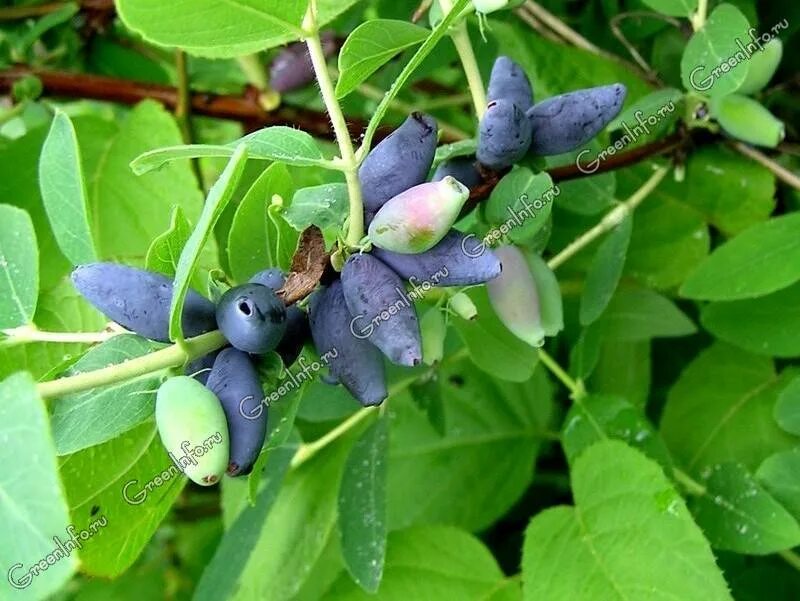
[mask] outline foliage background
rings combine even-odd
[[[800,379],[796,378],[800,343],[797,156],[798,4],[744,0],[730,2],[760,31],[787,19],[781,68],[757,99],[786,125],[786,142],[757,159],[733,144],[698,112],[697,97],[680,93],[676,115],[638,145],[676,135],[670,173],[634,212],[629,242],[622,226],[584,248],[556,269],[565,304],[566,330],[545,347],[570,375],[546,367],[537,353],[512,337],[493,315],[482,288],[469,291],[481,314],[475,323],[450,316],[445,359],[439,367],[393,372],[386,412],[364,412],[340,389],[315,382],[273,408],[271,439],[257,475],[204,490],[173,479],[133,506],[120,494],[127,481],[148,482],[170,465],[152,421],[154,392],[164,370],[101,389],[41,400],[34,383],[123,362],[161,347],[128,334],[92,346],[74,336],[46,342],[38,332],[99,333],[106,321],[75,293],[67,274],[87,255],[174,273],[181,249],[202,214],[204,198],[227,164],[225,157],[173,162],[138,176],[129,164],[145,152],[186,142],[225,145],[259,126],[292,123],[313,133],[326,159],[337,153],[316,87],[287,94],[273,114],[263,112],[263,68],[285,42],[298,37],[258,11],[301,18],[306,4],[287,0],[264,9],[247,2],[124,0],[65,4],[39,14],[36,2],[0,3],[0,86],[6,94],[0,114],[0,247],[2,252],[0,376],[0,565],[33,564],[52,550],[51,537],[105,515],[109,524],[76,555],[55,565],[22,592],[0,584],[1,599],[363,599],[379,581],[378,599],[775,599],[796,600],[800,586],[800,449]],[[542,2],[492,14],[482,34],[473,16],[467,26],[484,82],[498,53],[522,63],[540,100],[565,91],[620,81],[628,87],[627,109],[661,86],[682,90],[681,61],[692,29],[686,17],[674,24],[657,13],[688,17],[689,0]],[[206,293],[220,279],[239,282],[266,265],[289,266],[298,232],[264,213],[264,202],[278,191],[287,202],[302,188],[343,182],[339,172],[250,158],[200,257],[191,283]],[[562,183],[546,227],[520,242],[552,258],[637,191],[653,172],[649,161]],[[398,125],[412,108],[432,112],[454,137],[475,135],[475,117],[457,52],[446,36],[412,75],[383,120]],[[343,38],[370,17],[408,21],[417,2],[319,2],[321,21]],[[342,99],[343,112],[359,131],[417,48],[413,43]],[[189,118],[181,105],[187,89],[238,99],[246,117],[221,119],[206,107]],[[59,235],[60,207],[78,197],[88,209],[68,226],[88,233],[71,246]],[[645,78],[609,25],[613,20],[659,78]],[[461,225],[481,231],[492,205],[509,201],[496,194]],[[589,310],[598,290],[586,291],[591,273],[611,301]],[[61,73],[64,79],[20,77],[30,69]],[[263,364],[265,387],[274,384],[278,366]],[[613,139],[612,127],[591,148],[602,149]],[[570,164],[573,157],[550,157],[546,167]],[[305,225],[301,206],[283,207]]]

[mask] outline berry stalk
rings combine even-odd
[[[179,366],[223,347],[227,342],[221,333],[216,330],[184,341],[181,345],[175,344],[158,351],[112,366],[51,381],[38,384],[37,389],[42,399],[52,398],[128,380],[165,369]]]
[[[335,94],[334,87],[328,70],[325,56],[316,22],[316,3],[311,1],[302,26],[306,36],[305,40],[320,89],[321,95],[331,120],[341,157],[342,169],[347,183],[349,202],[349,211],[348,230],[346,240],[349,245],[356,246],[364,236],[364,228],[362,194],[357,172],[358,163],[345,118]]]
[[[467,30],[466,21],[462,20],[454,26],[450,34],[462,64],[470,91],[478,120],[482,118],[487,102],[485,89]],[[445,16],[453,10],[453,3],[449,0],[438,0]]]

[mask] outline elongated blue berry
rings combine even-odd
[[[72,273],[72,282],[83,297],[108,318],[140,336],[162,342],[169,342],[169,315],[173,292],[173,282],[164,275],[114,263],[93,263],[77,267]],[[182,315],[183,336],[192,337],[215,329],[214,305],[195,291],[188,290]]]
[[[388,359],[398,365],[413,366],[419,364],[422,358],[420,330],[415,308],[405,291],[405,287],[400,277],[378,259],[368,254],[354,254],[347,260],[341,274],[342,287],[347,306],[352,316],[351,331],[355,336],[366,339],[379,348]]]
[[[626,86],[618,83],[610,85],[580,90],[549,98],[535,105],[526,112],[532,127],[532,141],[529,151],[541,155],[554,155],[570,151],[581,146],[596,136],[620,111],[626,96]]]
[[[233,348],[229,348],[220,352],[215,361],[206,385],[218,398],[226,417],[230,443],[229,463],[226,472],[232,476],[244,475],[250,472],[262,448],[266,438],[268,413],[260,381],[256,370],[248,354]]]
[[[351,330],[352,316],[347,308],[340,279],[313,296],[310,303],[310,326],[313,340],[317,351],[329,367],[331,375],[338,379],[361,404],[366,406],[379,404],[388,396],[383,360],[380,351],[366,339],[355,338]]]
[[[401,126],[372,149],[363,162],[359,170],[359,178],[362,188],[364,206],[367,213],[376,213],[385,202],[404,191],[425,181],[433,161],[437,142],[437,126],[433,117],[416,112],[410,115]]]
[[[488,85],[487,98],[489,102],[501,99],[512,102],[523,112],[528,110],[533,104],[533,94],[530,82],[522,67],[507,56],[498,56],[494,63]]]
[[[229,289],[219,301],[217,308],[217,322],[221,331],[234,348],[250,353],[263,354],[277,347],[286,329],[286,310],[284,304],[270,288],[259,284],[247,284]]]
[[[316,77],[306,44],[301,42],[291,43],[277,55],[270,67],[270,85],[273,90],[283,93],[302,88],[315,81]],[[337,51],[334,32],[324,32],[320,35],[324,54],[327,58]]]
[[[439,165],[433,175],[432,181],[439,181],[448,176],[452,177],[468,188],[473,189],[483,181],[476,165],[474,157],[458,157],[444,162]]]
[[[469,195],[469,189],[452,177],[446,177],[440,181],[420,184],[390,199],[376,214],[370,224],[368,231],[370,239],[374,245],[387,250],[403,253],[419,253],[428,250],[437,244],[447,233],[458,217],[460,211]]]
[[[502,99],[498,99],[488,103],[485,113],[480,122],[478,144],[476,155],[479,162],[492,169],[499,170],[510,166],[522,159],[527,152],[531,143],[531,121],[525,116],[525,112],[510,101]]]
[[[429,250],[419,254],[406,254],[396,253],[378,248],[373,249],[372,254],[386,264],[402,278],[408,280],[415,286],[463,286],[483,283],[499,275],[502,269],[499,259],[476,236],[451,230],[438,244]]]

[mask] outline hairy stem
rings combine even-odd
[[[361,409],[342,422],[323,436],[313,442],[301,445],[291,460],[290,467],[293,469],[298,467],[310,459],[322,449],[330,444],[346,433],[370,415],[377,413],[378,407],[366,407]]]
[[[487,103],[485,89],[471,42],[467,31],[466,22],[462,20],[454,25],[450,34],[460,59],[466,77],[478,120],[480,120],[485,112]],[[453,9],[453,3],[449,0],[438,0],[444,14],[449,14]]]
[[[628,199],[607,213],[599,223],[571,243],[559,253],[547,262],[550,268],[554,269],[561,265],[571,258],[596,239],[615,227],[643,201],[659,184],[669,171],[669,167],[661,167]]]
[[[305,39],[313,65],[323,101],[329,114],[342,160],[348,190],[349,204],[349,213],[347,243],[351,246],[356,246],[364,236],[363,206],[361,189],[357,173],[358,164],[348,127],[335,93],[317,28],[315,14],[316,6],[313,0],[311,1],[304,22]]]
[[[37,389],[42,398],[52,398],[83,391],[124,381],[169,368],[181,366],[187,362],[212,352],[228,343],[219,331],[214,331],[184,341],[181,345],[175,344],[158,351],[112,366],[38,384]]]

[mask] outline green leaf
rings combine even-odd
[[[746,78],[749,66],[745,55],[736,40],[747,40],[750,26],[745,16],[732,4],[721,4],[711,13],[703,27],[694,34],[687,44],[681,59],[681,79],[686,90],[704,93],[712,97],[723,96],[736,90]],[[728,61],[733,57],[733,67]]]
[[[81,159],[75,130],[68,116],[59,110],[52,122],[48,136],[44,143],[39,164],[39,183],[43,202],[56,239],[63,253],[72,263],[79,265],[93,262],[97,260],[94,244],[87,214],[87,193],[81,163]]]
[[[393,100],[404,86],[410,77],[448,31],[451,25],[467,5],[470,0],[456,0],[451,10],[447,15],[434,29],[398,75],[376,108],[368,124],[360,150],[365,152],[369,149],[374,135]]]
[[[599,247],[588,270],[580,302],[580,323],[585,326],[590,324],[598,319],[606,309],[613,296],[621,277],[624,266],[631,234],[633,220],[631,216],[627,216],[620,224],[613,229]]]
[[[774,409],[774,416],[778,424],[787,432],[800,436],[800,376],[794,378],[784,389],[779,396]]]
[[[132,159],[150,147],[177,144],[180,140],[180,132],[172,116],[159,104],[149,100],[137,105],[117,128],[109,132],[110,124],[93,120],[90,127],[84,127],[75,119],[90,197],[90,215],[98,254],[101,259],[140,264],[145,256],[152,240],[161,235],[169,226],[170,214],[174,206],[181,206],[189,220],[196,223],[202,209],[203,198],[196,179],[188,163],[181,165],[169,165],[157,172],[139,178],[132,172],[129,165]]]
[[[501,599],[491,595],[503,585],[504,577],[490,551],[476,538],[465,532],[447,526],[424,526],[393,532],[389,537],[384,578],[376,597],[361,590],[345,575],[339,578],[325,597],[326,601],[368,601],[375,598],[384,601],[437,601],[445,599],[460,600],[478,600]]]
[[[706,494],[692,500],[690,506],[698,524],[703,530],[714,548],[749,554],[766,554],[788,549],[800,544],[800,525],[755,479],[742,464],[735,463],[725,463],[707,467],[702,474],[702,482],[706,488]]]
[[[386,516],[386,478],[389,441],[388,420],[381,415],[362,435],[353,446],[346,462],[339,491],[338,510],[342,553],[346,567],[353,578],[366,592],[374,593],[378,590],[383,572],[387,533]]]
[[[766,490],[793,515],[796,520],[800,520],[800,480],[797,476],[800,471],[800,447],[796,447],[790,450],[779,452],[765,459],[756,472],[756,477]]]
[[[485,287],[479,287],[469,290],[468,294],[478,309],[478,317],[472,320],[455,319],[453,324],[467,347],[471,359],[479,368],[495,377],[515,382],[523,382],[529,379],[538,362],[538,355],[535,349],[511,333],[498,318],[491,307]]]
[[[246,55],[302,38],[301,24],[308,4],[308,0],[224,0],[179,0],[166,6],[157,0],[120,0],[117,9],[124,23],[152,43],[162,46],[177,46],[194,55],[212,58],[227,58]],[[355,4],[357,0],[317,0],[317,25],[322,28]]]
[[[418,523],[448,523],[473,531],[483,530],[507,512],[526,490],[533,476],[534,463],[542,443],[544,432],[550,428],[553,416],[552,390],[543,368],[539,368],[527,382],[518,384],[499,381],[475,369],[469,361],[463,360],[455,364],[441,366],[439,377],[447,420],[445,436],[441,435],[429,422],[427,415],[406,397],[393,404],[387,496],[390,530]]]
[[[750,226],[768,219],[775,206],[775,176],[765,167],[722,145],[711,145],[695,149],[688,158],[687,169],[688,193],[684,198],[685,202],[702,212],[706,220],[728,236],[734,235]]]
[[[477,149],[477,139],[466,139],[438,146],[435,153],[433,164],[438,165],[443,162],[452,158],[474,155]]]
[[[220,177],[210,190],[202,213],[195,229],[183,249],[176,270],[170,314],[170,338],[175,341],[183,340],[181,319],[185,298],[202,250],[217,221],[233,195],[243,172],[247,157],[247,150],[245,146],[239,146]]]
[[[787,288],[760,298],[712,303],[704,307],[701,314],[701,321],[705,328],[720,339],[755,353],[779,357],[794,357],[800,355],[800,339],[796,336],[800,323],[800,281]]]
[[[42,146],[48,130],[43,125],[32,130],[18,139],[8,142],[1,142],[5,138],[0,138],[0,199],[7,203],[11,203],[27,212],[33,224],[39,251],[39,287],[44,291],[53,288],[73,267],[64,256],[55,239],[41,196],[38,180],[38,169]],[[103,123],[98,119],[91,119],[91,123]],[[0,311],[0,315],[5,315],[6,311]]]
[[[608,439],[618,439],[637,449],[666,468],[671,468],[671,458],[660,436],[641,411],[623,398],[618,396],[593,394],[585,397],[573,405],[565,418],[562,433],[562,445],[570,464],[573,464],[580,454],[597,442]]]
[[[53,435],[58,455],[66,455],[111,440],[153,416],[155,397],[161,375],[157,373],[103,387],[62,397],[54,401],[51,416]],[[154,350],[154,343],[133,335],[119,335],[92,349],[71,367],[65,375],[74,375],[118,364],[148,354]]]
[[[656,338],[687,336],[696,332],[696,328],[690,319],[669,299],[653,291],[643,288],[631,288],[625,287],[615,293],[606,310],[596,325],[601,328],[605,336],[619,340],[647,340]]]
[[[58,286],[40,295],[34,321],[38,328],[45,331],[78,331],[88,332],[101,330],[108,321],[81,297],[69,280],[64,279]],[[21,369],[28,371],[39,381],[47,375],[47,379],[51,378],[53,368],[65,361],[69,362],[87,348],[87,344],[43,342],[18,344],[12,339],[0,340],[0,378],[4,378]]]
[[[697,474],[706,466],[732,461],[743,464],[752,471],[769,455],[792,447],[800,442],[797,438],[782,431],[773,418],[773,408],[778,396],[791,379],[789,372],[777,377],[771,360],[753,355],[721,343],[716,343],[701,353],[692,361],[669,391],[660,424],[660,431],[676,462]]]
[[[747,143],[771,148],[775,148],[785,137],[785,125],[758,101],[738,94],[729,94],[721,97],[713,98],[709,108],[711,116],[716,119],[725,132],[734,137]]]
[[[0,479],[0,513],[0,562],[8,576],[25,589],[24,593],[10,594],[10,584],[4,583],[6,598],[46,599],[68,580],[79,565],[74,552],[60,559],[26,583],[26,574],[34,565],[50,556],[58,547],[53,537],[66,541],[71,537],[67,530],[70,524],[66,501],[58,475],[57,466],[44,403],[37,393],[34,382],[28,374],[18,373],[0,383],[0,461],[4,467]]]
[[[170,277],[174,277],[181,252],[192,232],[191,225],[180,206],[175,206],[172,212],[169,229],[153,240],[147,252],[145,267],[148,270],[164,274]]]
[[[228,255],[233,279],[242,283],[259,271],[271,266],[278,267],[287,270],[290,266],[292,256],[297,244],[298,233],[281,219],[272,219],[269,214],[271,204],[276,195],[280,197],[284,204],[289,202],[295,190],[293,179],[284,164],[276,163],[266,169],[248,191],[237,208],[228,236]]]
[[[758,297],[783,289],[800,280],[800,238],[797,234],[800,223],[800,212],[772,218],[768,221],[754,225],[722,245],[696,267],[680,289],[681,296],[701,300],[733,300]]]
[[[36,307],[39,288],[38,253],[36,236],[31,219],[27,212],[12,206],[0,204],[0,328],[11,328],[32,323]]]
[[[335,540],[338,486],[351,440],[346,437],[329,446],[322,452],[289,473],[266,519],[261,524],[258,534],[258,539],[241,571],[237,587],[231,599],[242,600],[262,599],[266,601],[280,601],[294,597],[324,553],[330,541]]]
[[[336,98],[345,97],[377,70],[401,51],[419,44],[431,33],[426,29],[405,21],[385,19],[371,19],[356,27],[349,35],[339,53],[338,61],[339,77],[336,86]]]
[[[691,17],[696,10],[698,2],[697,0],[643,0],[644,4],[657,11],[663,14],[679,17]]]
[[[575,506],[560,506],[547,509],[535,516],[525,532],[522,566],[524,598],[528,601],[595,601],[599,599],[638,599],[658,593],[658,597],[688,601],[732,601],[728,589],[709,546],[698,527],[694,524],[683,500],[666,477],[658,464],[619,441],[605,441],[593,445],[578,458],[571,473],[572,488]]]
[[[636,211],[635,219],[624,272],[649,288],[668,289],[680,284],[686,277],[707,254],[710,244],[709,232],[704,220],[696,210],[686,205],[687,183],[676,182],[672,177],[666,177]],[[618,194],[622,197],[626,196],[642,185],[651,172],[649,168],[638,167],[617,172]]]
[[[67,493],[72,518],[77,527],[85,528],[100,516],[104,516],[108,522],[101,535],[80,550],[81,570],[89,575],[107,578],[115,578],[127,570],[143,552],[185,485],[187,479],[171,461],[159,438],[153,421],[143,424],[107,442],[62,458],[60,470]]]
[[[327,242],[335,237],[348,214],[349,206],[347,186],[341,182],[303,188],[296,191],[289,207],[282,212],[283,219],[299,232],[312,225],[318,226],[322,231]]]
[[[628,400],[635,406],[644,408],[650,395],[653,366],[650,340],[629,340],[606,337],[597,351],[597,362],[588,381],[588,388],[594,392],[620,396]]]
[[[620,113],[607,127],[611,130],[622,130],[621,140],[627,145],[648,140],[669,128],[681,116],[680,108],[684,93],[674,88],[664,88],[650,93],[637,100]]]
[[[129,166],[138,175],[159,169],[169,163],[181,159],[204,158],[231,158],[241,144],[246,145],[249,159],[277,161],[296,166],[335,168],[330,162],[325,160],[319,147],[312,136],[301,130],[284,126],[275,126],[259,130],[226,145],[198,144],[170,146],[147,151],[136,157]]]
[[[261,534],[260,530],[277,498],[291,460],[297,449],[297,445],[288,445],[270,454],[268,462],[263,468],[262,486],[253,505],[245,507],[225,533],[216,549],[213,557],[204,570],[193,596],[193,601],[216,601],[229,598],[235,591],[241,575]]]
[[[518,167],[503,177],[491,194],[485,206],[485,216],[490,225],[494,226],[493,232],[498,238],[502,235],[507,236],[514,242],[523,243],[530,241],[545,224],[550,216],[554,198],[558,196],[559,190],[547,173],[534,174],[531,170],[525,167]]]
[[[754,52],[750,58],[750,63],[747,78],[736,91],[736,93],[750,95],[760,91],[768,84],[779,67],[783,53],[783,44],[779,38],[773,38],[757,52]]]

